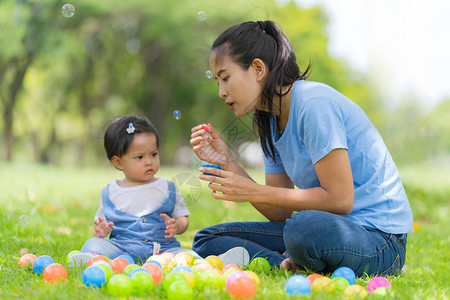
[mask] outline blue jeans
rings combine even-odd
[[[193,250],[203,257],[210,255],[218,255],[233,247],[241,246],[247,249],[251,257],[265,257],[273,267],[278,266],[286,257],[290,257],[297,265],[314,272],[330,273],[339,267],[346,266],[354,270],[358,277],[366,273],[370,275],[392,275],[400,272],[405,262],[406,234],[389,234],[376,229],[368,228],[358,225],[342,216],[321,211],[308,210],[295,213],[285,223],[273,222],[240,222],[220,224],[200,230],[194,237]]]

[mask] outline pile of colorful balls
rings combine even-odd
[[[307,276],[299,275],[290,276],[285,285],[286,293],[289,295],[308,295],[312,292],[324,291],[327,292],[340,292],[352,298],[365,298],[368,294],[383,295],[392,295],[390,282],[386,278],[379,276],[373,278],[368,282],[367,289],[360,285],[356,284],[356,277],[354,272],[351,268],[345,267],[341,267],[336,269],[331,278],[315,273]]]

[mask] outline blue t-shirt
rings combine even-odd
[[[334,149],[347,149],[351,167],[355,191],[353,209],[351,213],[343,216],[356,223],[371,228],[376,228],[384,232],[396,234],[412,232],[412,212],[396,166],[380,134],[360,107],[336,90],[322,83],[300,80],[293,84],[288,122],[282,136],[278,133],[275,117],[271,118],[271,126],[276,158],[275,162],[269,157],[264,156],[265,173],[286,173],[297,187],[303,189],[319,187],[320,183],[313,165]]]

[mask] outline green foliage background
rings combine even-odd
[[[155,124],[161,133],[163,163],[171,163],[178,148],[189,145],[190,128],[200,123],[211,123],[220,130],[226,127],[235,118],[218,97],[216,83],[204,75],[208,67],[209,48],[216,36],[231,25],[249,20],[271,19],[279,23],[293,44],[300,67],[304,70],[310,61],[314,67],[310,80],[321,81],[338,89],[362,107],[380,130],[397,162],[406,163],[448,154],[450,147],[450,114],[450,100],[445,101],[428,114],[422,112],[418,99],[407,98],[399,108],[394,110],[378,96],[365,74],[358,74],[346,63],[330,56],[328,52],[327,17],[319,7],[303,9],[292,2],[284,6],[278,6],[274,0],[254,0],[204,1],[200,0],[170,1],[149,0],[111,1],[76,0],[70,2],[77,10],[72,18],[64,18],[61,13],[62,2],[55,0],[7,0],[0,2],[0,109],[2,116],[0,142],[0,160],[23,160],[57,164],[98,164],[105,161],[102,148],[102,135],[105,123],[117,116],[127,114],[144,114]],[[172,117],[173,110],[179,110],[182,116],[179,121]],[[199,11],[206,12],[206,21],[200,21],[197,17]],[[250,127],[251,117],[244,120]]]

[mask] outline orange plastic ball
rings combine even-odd
[[[231,264],[224,266],[222,270],[222,274],[224,273],[230,269],[234,269],[240,271],[241,271],[241,268],[238,266],[234,264]]]
[[[110,263],[111,267],[115,273],[117,273],[121,274],[125,268],[129,265],[129,263],[126,259],[121,257],[118,257],[110,261]]]
[[[111,262],[109,258],[105,256],[101,255],[95,255],[97,256],[93,256],[88,262],[88,266],[90,266],[95,262],[101,260],[106,262],[109,263]]]
[[[235,279],[235,280],[231,282],[228,288],[228,290],[232,296],[237,298],[244,299],[249,299],[253,297],[256,293],[257,287],[256,289],[256,285],[252,279],[248,277],[241,277]]]
[[[311,274],[306,277],[307,279],[310,283],[312,285],[315,280],[320,277],[323,277],[323,275],[315,273],[313,274]]]
[[[36,260],[37,256],[33,254],[25,254],[19,259],[18,263],[21,267],[22,268],[26,267],[33,264],[34,260]]]
[[[43,278],[46,282],[53,283],[56,281],[60,281],[68,279],[67,278],[67,272],[65,268],[65,267],[58,263],[54,263],[49,265],[44,269],[43,274]]]
[[[163,272],[160,267],[156,264],[152,263],[147,263],[141,266],[141,267],[148,271],[152,277],[154,282],[154,284],[159,284],[161,281],[163,277]]]

